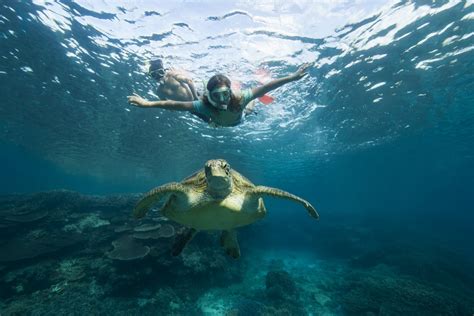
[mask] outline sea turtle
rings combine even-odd
[[[179,255],[186,245],[195,235],[200,230],[221,230],[222,234],[220,239],[221,245],[231,257],[236,258],[240,257],[240,251],[236,235],[235,228],[248,225],[264,217],[266,212],[262,197],[267,196],[279,197],[301,203],[313,218],[319,219],[319,215],[313,206],[304,199],[279,189],[263,186],[256,186],[246,178],[236,171],[230,168],[229,164],[224,159],[208,160],[204,167],[179,183],[174,182],[162,185],[149,191],[138,203],[132,214],[137,218],[142,218],[154,203],[165,197],[168,197],[160,210],[162,215],[188,228],[176,239],[172,251],[173,256]]]

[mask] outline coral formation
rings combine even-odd
[[[305,315],[305,311],[300,301],[300,293],[293,278],[287,271],[281,270],[277,270],[275,271],[269,271],[265,278],[265,288],[267,311],[264,313],[275,315],[284,315],[288,313],[290,315]]]
[[[464,263],[450,251],[411,248],[399,243],[389,247],[386,243],[363,245],[356,239],[339,243],[337,253],[347,249],[348,260],[334,260],[332,256],[315,258],[320,253],[273,254],[265,248],[248,249],[241,261],[232,261],[216,245],[219,233],[199,234],[189,246],[177,258],[170,255],[174,235],[183,228],[158,216],[137,223],[130,215],[130,210],[138,196],[103,197],[85,196],[66,191],[55,191],[36,195],[0,197],[0,257],[0,309],[3,315],[72,315],[76,314],[131,315],[251,315],[402,315],[471,315],[474,311],[474,290],[472,264]],[[246,229],[242,237],[254,242],[262,236],[262,227]],[[323,240],[331,240],[331,234],[351,234],[350,227],[344,226],[323,232],[327,236],[317,236]],[[13,216],[25,216],[24,220],[7,220]],[[368,232],[358,231],[358,236]],[[303,232],[299,241],[305,238]]]
[[[96,228],[103,226],[110,225],[110,222],[101,218],[96,214],[91,214],[86,216],[81,219],[76,223],[72,224],[69,224],[63,227],[63,230],[67,232],[74,232],[81,233],[87,229]]]
[[[137,239],[150,239],[169,238],[173,237],[175,234],[175,230],[173,226],[169,224],[166,224],[162,225],[158,224],[153,227],[153,229],[151,228],[147,228],[147,230],[142,230],[138,231],[133,234],[133,237]]]
[[[19,211],[13,212],[3,218],[7,221],[19,223],[28,223],[37,221],[44,218],[49,215],[48,210],[45,209],[35,210],[28,209],[20,212]]]
[[[77,258],[72,258],[74,259],[68,259],[61,261],[57,270],[57,271],[61,277],[67,281],[77,281],[85,277],[86,273],[84,265],[85,265],[84,260],[81,260]]]
[[[107,256],[111,259],[120,260],[131,260],[140,259],[146,256],[150,252],[150,248],[148,246],[144,246],[137,242],[130,236],[126,235],[117,240],[113,241],[112,244],[114,247],[113,251],[107,252]]]
[[[144,232],[153,231],[159,229],[161,226],[161,224],[144,224],[139,226],[138,226],[133,229],[134,232]]]
[[[114,232],[116,233],[120,233],[132,230],[132,228],[126,225],[120,225],[122,226],[118,226],[114,228]]]
[[[430,286],[407,277],[401,277],[381,266],[380,266],[368,272],[356,272],[347,275],[345,287],[345,293],[342,297],[342,302],[345,312],[350,315],[359,315],[365,313],[373,313],[377,315],[467,315],[473,311],[464,303],[470,299],[460,293],[456,294],[449,291],[441,286]]]
[[[230,313],[236,316],[258,316],[262,314],[265,308],[264,304],[253,299],[246,298],[244,297],[240,297],[234,302],[233,307]]]
[[[60,251],[64,249],[78,244],[85,239],[78,234],[68,234],[62,235],[55,232],[49,232],[31,239],[31,234],[15,237],[11,239],[2,245],[2,251],[0,251],[0,262],[11,262],[39,257]]]
[[[298,298],[298,291],[296,285],[294,281],[288,272],[281,270],[271,271],[267,273],[265,282],[266,288],[266,292],[267,296],[271,299],[278,300],[294,300]]]

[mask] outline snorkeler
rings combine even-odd
[[[158,84],[157,93],[158,97],[162,100],[189,101],[193,101],[198,99],[198,95],[195,88],[193,81],[185,76],[185,74],[175,69],[165,69],[161,59],[156,59],[149,62],[148,73],[152,78],[156,80]]]
[[[128,102],[139,107],[154,107],[178,111],[188,111],[199,117],[212,125],[226,127],[235,126],[241,123],[244,112],[246,108],[251,107],[254,99],[264,96],[267,93],[287,83],[298,80],[307,75],[307,69],[313,64],[309,63],[305,63],[294,73],[288,76],[270,81],[270,82],[254,88],[246,89],[239,91],[233,91],[231,88],[231,81],[225,76],[220,74],[212,76],[206,86],[207,90],[203,95],[193,102],[187,101],[172,100],[160,101],[149,101],[137,95],[128,96]]]

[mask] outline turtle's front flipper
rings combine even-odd
[[[263,186],[257,186],[253,188],[247,192],[251,194],[265,195],[269,195],[274,197],[278,197],[294,201],[300,203],[305,207],[308,212],[310,216],[314,217],[315,219],[319,219],[319,215],[315,208],[307,201],[297,196],[285,191],[279,189]]]
[[[147,193],[145,195],[137,204],[133,211],[134,218],[140,218],[144,217],[149,209],[154,203],[158,201],[165,195],[171,193],[186,193],[186,188],[179,183],[170,183],[158,187],[153,189]]]
[[[190,228],[186,228],[182,234],[176,235],[174,245],[173,243],[172,250],[172,254],[173,256],[177,256],[181,253],[188,242],[192,240],[192,238],[196,235],[197,231],[196,229]]]
[[[220,240],[221,245],[225,250],[228,255],[237,260],[240,256],[240,248],[237,239],[236,231],[234,230],[229,230],[227,231],[223,231]]]

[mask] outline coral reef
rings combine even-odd
[[[85,259],[74,258],[72,259],[66,259],[60,262],[58,269],[56,270],[61,277],[67,281],[78,281],[86,276],[86,270],[84,266],[86,265]]]
[[[350,315],[357,315],[371,313],[378,315],[466,315],[472,314],[472,309],[467,302],[471,301],[472,305],[472,298],[466,297],[461,293],[455,293],[444,287],[425,284],[408,277],[402,277],[395,274],[384,266],[380,266],[369,271],[351,273],[347,275],[345,284],[343,288],[345,293],[342,297],[342,305],[345,312]]]
[[[150,252],[150,248],[148,246],[144,246],[136,242],[132,236],[126,235],[117,240],[112,242],[114,249],[106,254],[110,259],[121,260],[131,260],[140,259],[146,256]]]
[[[265,307],[262,303],[257,301],[253,299],[243,297],[238,299],[234,302],[234,304],[232,310],[227,314],[230,314],[236,316],[257,316],[262,315],[265,309]]]
[[[136,232],[145,232],[154,231],[160,228],[161,228],[161,224],[151,223],[153,224],[148,223],[147,224],[143,224],[134,228],[133,231]]]
[[[394,243],[367,250],[352,258],[350,262],[353,267],[360,268],[369,269],[381,264],[395,268],[401,273],[410,275],[421,279],[427,282],[431,282],[435,281],[445,285],[452,286],[474,290],[474,262],[468,263],[462,260],[458,254],[448,249],[435,249],[431,251],[421,248],[416,248],[412,245],[401,243],[395,244]]]
[[[264,313],[275,315],[305,315],[305,311],[303,306],[300,301],[299,291],[293,278],[287,271],[281,270],[277,270],[275,271],[269,271],[265,278],[265,288],[267,311]]]
[[[326,227],[320,239],[329,243],[321,247],[329,256],[316,258],[314,253],[307,251],[298,253],[284,252],[276,254],[264,247],[246,249],[246,255],[236,262],[229,257],[217,246],[220,232],[199,233],[177,258],[170,255],[174,238],[183,228],[153,212],[145,219],[136,222],[129,214],[139,196],[129,195],[105,197],[87,196],[65,190],[28,195],[11,195],[0,197],[0,310],[3,315],[219,315],[235,316],[248,315],[410,315],[470,315],[474,313],[474,273],[471,265],[448,250],[423,246],[421,250],[401,243],[390,245],[381,242],[361,243],[359,239],[372,233],[366,229],[353,232],[348,225]],[[250,243],[262,235],[262,227],[250,228],[240,235]],[[313,240],[301,232],[297,240]],[[340,234],[353,236],[344,242]],[[333,251],[331,246],[340,247]]]
[[[133,235],[134,238],[139,239],[149,239],[170,238],[174,236],[175,236],[175,230],[173,226],[169,224],[165,224],[163,225],[158,224],[146,228],[146,230],[140,229],[141,230],[134,229],[135,233]]]
[[[13,262],[21,260],[31,259],[59,252],[69,247],[80,244],[84,240],[84,236],[77,234],[58,234],[57,232],[36,230],[31,233],[29,233],[25,236],[16,236],[7,241],[1,246],[0,257],[0,263],[4,263]]]
[[[266,293],[269,298],[274,300],[283,301],[287,300],[289,301],[298,299],[298,291],[295,283],[291,276],[288,272],[281,270],[276,271],[270,271],[267,273],[265,282],[266,288]]]
[[[189,249],[185,249],[181,257],[181,261],[185,269],[186,273],[201,274],[203,273],[206,274],[210,271],[220,270],[224,270],[227,266],[227,259],[225,255],[218,249],[203,248],[199,247],[194,247],[190,246]]]
[[[93,228],[96,228],[107,225],[110,225],[110,221],[102,219],[96,214],[92,214],[85,216],[78,221],[78,222],[73,224],[69,224],[63,227],[64,232],[74,232],[81,233],[86,230]]]

